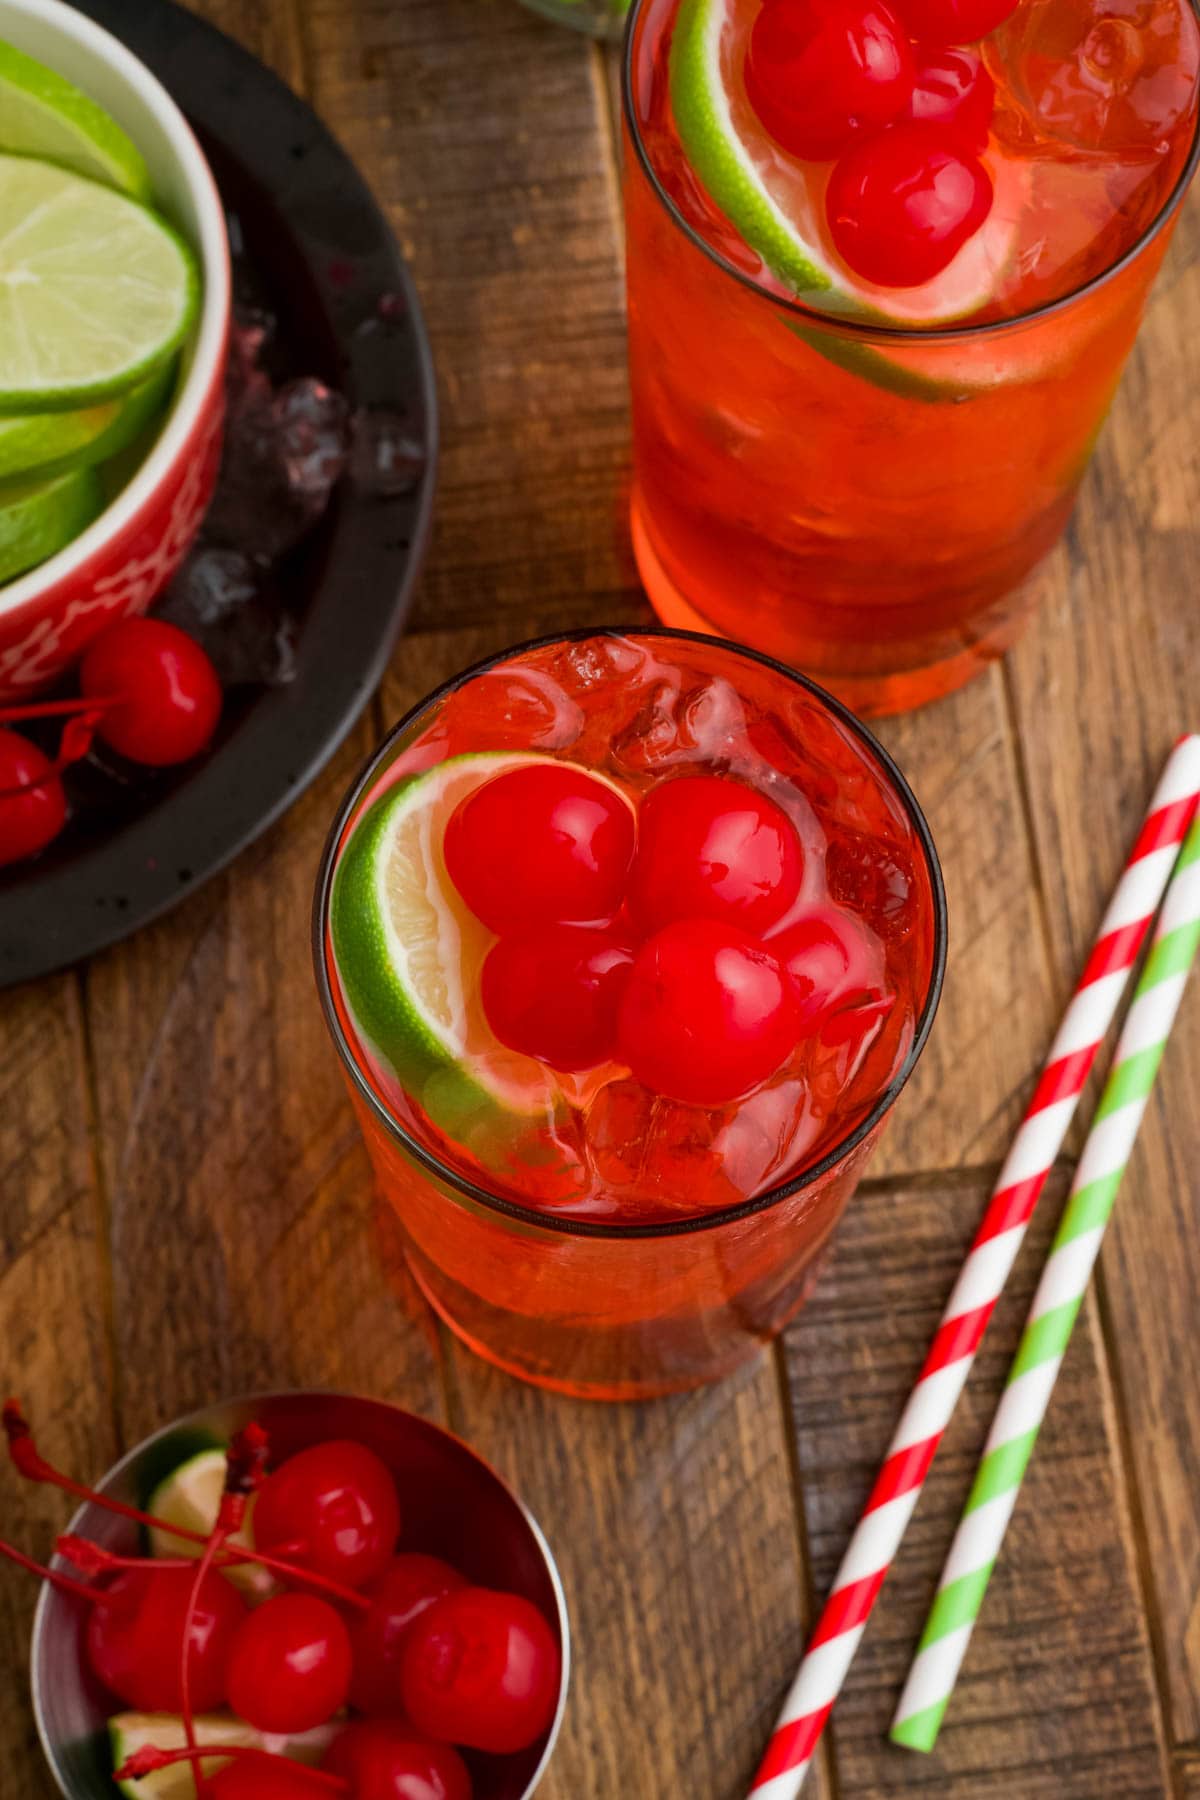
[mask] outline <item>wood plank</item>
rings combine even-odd
[[[1048,982],[1027,832],[1020,802],[1002,679],[995,668],[970,687],[915,715],[883,722],[878,734],[901,766],[929,821],[944,872],[950,925],[947,979],[932,1037],[871,1166],[872,1176],[998,1163],[1005,1153],[1053,1029],[1054,997]]]
[[[736,1800],[744,1791],[770,1727],[773,1697],[799,1653],[802,1636],[802,1586],[787,1451],[774,1368],[765,1359],[718,1387],[650,1405],[605,1406],[563,1399],[521,1386],[456,1348],[454,1424],[516,1485],[538,1517],[559,1560],[570,1609],[575,1657],[571,1703],[544,1789],[545,1800],[613,1800],[613,1796],[703,1796],[705,1800]],[[829,1792],[814,1778],[813,1796]]]
[[[1178,1755],[1175,1766],[1176,1784],[1176,1792],[1179,1800],[1200,1800],[1200,1752],[1194,1749]]]
[[[350,10],[339,0],[313,0],[304,14],[317,104],[371,179],[414,270],[433,340],[446,418],[434,547],[414,615],[417,629],[484,624],[502,615],[513,641],[559,624],[650,616],[636,586],[622,500],[628,440],[624,322],[615,191],[606,160],[603,90],[586,40],[552,30],[509,0],[361,0]]]
[[[1097,1795],[1160,1797],[1167,1785],[1160,1716],[1131,1546],[1132,1535],[1093,1308],[1078,1326],[936,1753],[920,1759],[885,1742],[894,1705],[966,1495],[1065,1191],[1065,1171],[1043,1202],[836,1710],[832,1729],[840,1791],[858,1800],[917,1791],[946,1800],[1094,1800]],[[852,1203],[839,1230],[831,1269],[785,1339],[809,1542],[818,1592],[826,1592],[878,1467],[987,1195],[979,1178],[940,1177],[911,1185],[872,1187]]]
[[[1060,981],[1076,966],[1174,736],[1198,725],[1195,672],[1200,665],[1200,617],[1193,600],[1199,556],[1200,470],[1192,450],[1200,418],[1200,346],[1188,324],[1200,302],[1200,194],[1189,202],[1085,489],[1071,534],[1042,577],[1043,611],[1012,660],[1012,679]],[[1102,1289],[1157,1608],[1176,1737],[1200,1740],[1200,1272],[1195,1148],[1200,1132],[1200,999],[1187,997],[1103,1253]]]
[[[367,1162],[315,996],[309,954],[309,917],[315,868],[337,803],[372,734],[364,724],[279,826],[186,905],[92,965],[88,994],[103,1134],[102,1161],[111,1198],[116,1328],[122,1425],[131,1437],[207,1400],[259,1387],[340,1386],[401,1401],[417,1410],[438,1411],[441,1392],[423,1308],[393,1289],[382,1250],[373,1237],[374,1208]]]
[[[39,1429],[47,1454],[83,1475],[102,1471],[116,1456],[111,1406],[106,1280],[101,1244],[102,1215],[92,1162],[82,1020],[76,977],[66,974],[0,996],[0,1343],[4,1344],[5,1387],[19,1393]],[[53,1788],[37,1745],[28,1696],[28,1643],[38,1585],[7,1566],[0,1573],[0,1750],[5,1800],[46,1800]],[[69,1515],[71,1504],[53,1490],[27,1487],[6,1465],[0,1465],[0,1504],[5,1538],[39,1557],[47,1555]]]

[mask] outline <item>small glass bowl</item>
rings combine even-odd
[[[617,41],[622,37],[630,6],[630,0],[522,0],[532,10],[552,20],[599,38]]]
[[[476,1800],[529,1800],[549,1762],[565,1709],[570,1663],[569,1626],[563,1589],[551,1551],[535,1520],[508,1486],[471,1448],[438,1426],[383,1401],[330,1392],[306,1391],[251,1396],[202,1409],[162,1429],[133,1449],[97,1484],[97,1490],[142,1508],[160,1481],[190,1455],[228,1439],[255,1419],[268,1431],[275,1458],[281,1458],[339,1436],[363,1441],[385,1461],[397,1480],[405,1520],[401,1548],[442,1555],[477,1584],[520,1593],[540,1608],[558,1639],[562,1656],[561,1687],[554,1720],[540,1741],[518,1755],[492,1758],[468,1751]],[[45,1585],[35,1615],[31,1656],[33,1705],[42,1746],[59,1789],[66,1800],[113,1800],[114,1789],[106,1726],[112,1703],[90,1676],[83,1657],[81,1603]],[[78,1510],[67,1529],[124,1555],[139,1551],[139,1528],[89,1501]]]

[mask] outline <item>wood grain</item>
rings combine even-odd
[[[317,105],[335,122],[348,149],[368,170],[412,265],[428,318],[447,417],[433,549],[414,617],[418,629],[506,621],[511,641],[563,624],[649,616],[637,590],[621,504],[628,440],[624,324],[615,191],[605,147],[604,99],[586,42],[539,22],[509,0],[378,0],[311,0],[305,14]]]
[[[840,1790],[859,1799],[916,1791],[946,1800],[1072,1800],[1161,1795],[1167,1769],[1154,1673],[1133,1562],[1116,1430],[1107,1407],[1102,1356],[1090,1307],[1077,1328],[937,1750],[924,1758],[888,1745],[886,1732],[1013,1353],[1067,1183],[1061,1174],[1041,1205],[842,1696],[832,1727]],[[920,1184],[872,1185],[850,1204],[823,1284],[784,1340],[809,1542],[818,1591],[826,1592],[875,1475],[986,1199],[987,1187],[977,1179],[940,1177]]]
[[[1059,979],[1077,963],[1174,736],[1198,725],[1195,672],[1200,663],[1200,616],[1194,601],[1197,571],[1194,397],[1200,383],[1200,348],[1185,322],[1200,304],[1200,208],[1194,195],[1185,213],[1087,483],[1071,534],[1042,577],[1042,615],[1012,661],[1012,679]],[[1200,1737],[1200,1332],[1200,1183],[1194,1161],[1200,1122],[1200,1012],[1194,992],[1185,1003],[1103,1252],[1102,1292],[1130,1445],[1136,1502],[1146,1533],[1146,1558],[1161,1619],[1161,1648],[1169,1678],[1172,1729],[1181,1740]]]
[[[654,1405],[613,1407],[566,1401],[517,1385],[456,1350],[454,1421],[521,1488],[559,1553],[574,1627],[573,1701],[545,1788],[546,1800],[612,1800],[612,1796],[691,1796],[731,1800],[743,1793],[770,1728],[772,1699],[802,1648],[804,1579],[798,1553],[788,1454],[774,1370],[766,1360],[716,1388]]]
[[[93,1168],[83,1029],[76,978],[67,974],[0,998],[0,1375],[5,1393],[20,1394],[39,1431],[48,1455],[84,1475],[106,1468],[115,1453],[110,1387],[109,1307],[98,1249],[104,1215]],[[51,1790],[36,1742],[28,1700],[28,1644],[38,1586],[15,1568],[0,1564],[0,1752],[5,1800],[42,1800]],[[49,1553],[72,1508],[60,1494],[21,1483],[6,1461],[0,1464],[0,1517],[3,1537],[41,1557]]]

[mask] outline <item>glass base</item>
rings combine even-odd
[[[1011,597],[999,618],[968,643],[929,664],[880,673],[853,674],[827,668],[807,650],[802,655],[784,639],[754,631],[752,620],[737,636],[749,646],[793,666],[828,690],[863,718],[888,716],[913,710],[948,695],[980,675],[988,664],[1002,657],[1022,633],[1032,605],[1018,594]],[[631,536],[639,574],[657,616],[667,625],[724,639],[730,636],[699,612],[672,578],[655,547],[635,491],[631,503]]]

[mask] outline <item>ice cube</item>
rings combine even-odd
[[[716,771],[727,770],[744,733],[745,718],[743,706],[732,684],[720,676],[685,683],[678,677],[654,682],[636,716],[613,738],[612,757],[617,766],[629,774],[654,774],[688,763],[701,763]]]
[[[485,672],[446,698],[439,722],[439,734],[454,741],[457,749],[479,750],[522,748],[559,751],[577,743],[584,726],[584,713],[546,670],[512,663]]]
[[[266,386],[251,385],[230,413],[218,490],[204,524],[208,538],[266,561],[291,548],[311,527],[327,507],[332,488],[347,466],[351,438],[349,412],[345,399],[312,377],[291,381],[274,393]]]
[[[1200,31],[1188,0],[1025,0],[988,41],[987,58],[1000,95],[995,127],[1001,138],[1027,154],[1063,146],[1120,158],[1159,157],[1169,149],[1171,136],[1194,108],[1200,69]]]
[[[239,550],[204,544],[192,552],[173,579],[155,614],[189,632],[209,654],[224,686],[248,683],[283,685],[294,678],[296,662],[296,634],[294,621],[271,591],[269,581],[255,564]]]
[[[352,478],[359,489],[382,498],[394,498],[411,491],[421,478],[426,466],[425,446],[414,433],[410,422],[400,414],[381,408],[363,408],[355,414],[353,424],[353,445],[350,464]]]

